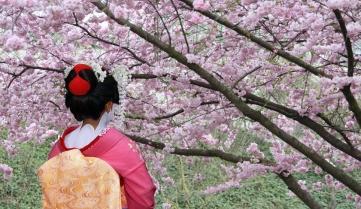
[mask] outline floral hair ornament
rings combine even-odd
[[[103,82],[105,77],[106,77],[106,72],[102,70],[100,65],[98,64],[92,63],[91,65],[83,64],[77,64],[72,67],[67,68],[64,73],[65,73],[65,79],[69,74],[72,69],[76,74],[75,78],[69,83],[68,88],[70,92],[74,95],[79,96],[83,96],[87,94],[91,88],[91,87],[90,83],[81,77],[79,76],[79,72],[85,70],[93,70],[99,82]]]
[[[115,116],[114,120],[115,124],[114,124],[117,128],[121,129],[123,125],[125,108],[126,100],[126,98],[127,86],[131,79],[131,75],[128,73],[128,69],[127,66],[123,65],[117,65],[113,67],[113,70],[112,74],[118,85],[119,99],[121,101],[119,105],[116,105],[114,112],[114,116]]]

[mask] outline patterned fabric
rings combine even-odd
[[[96,157],[106,162],[118,173],[122,187],[122,207],[130,209],[155,209],[155,197],[156,187],[152,178],[149,173],[143,158],[135,143],[129,138],[117,129],[110,127],[112,128],[107,128],[95,139],[85,146],[80,149],[82,154],[87,157]],[[71,150],[73,148],[68,148],[64,142],[65,137],[77,128],[77,126],[72,126],[67,128],[59,139],[54,145],[48,155],[48,159],[55,157],[61,153]]]
[[[86,157],[81,153],[79,149],[74,149],[63,152],[47,161],[38,169],[38,174],[43,194],[43,209],[120,209],[122,196],[120,189],[120,182],[118,174],[111,166],[101,159],[94,157]]]

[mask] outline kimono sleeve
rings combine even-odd
[[[135,143],[125,136],[122,136],[118,143],[107,152],[100,156],[103,160],[107,161],[118,173],[123,179],[126,199],[127,199],[128,209],[153,209],[155,206],[154,194],[156,190],[156,188],[150,175],[148,171],[144,161]]]

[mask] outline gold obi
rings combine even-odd
[[[111,166],[101,159],[93,157],[86,157],[77,149],[71,149],[71,150],[63,152],[45,162],[38,170],[37,175],[38,175],[42,190],[43,209],[121,209],[121,199],[120,182],[118,174]]]

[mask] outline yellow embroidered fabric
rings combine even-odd
[[[77,149],[73,149],[62,153],[52,158],[39,167],[37,174],[41,185],[42,191],[43,209],[121,209],[121,198],[119,177],[115,170],[108,164],[104,161],[98,158],[92,157],[86,157]]]

